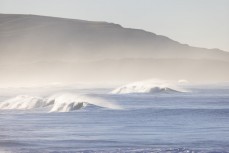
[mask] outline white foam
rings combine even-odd
[[[61,93],[63,94],[58,94],[51,96],[48,98],[44,98],[36,97],[25,95],[18,96],[2,102],[0,102],[0,109],[13,109],[26,110],[30,109],[39,108],[50,106],[51,108],[50,112],[67,112],[77,110],[87,106],[89,104],[90,104],[110,109],[121,109],[121,107],[117,105],[100,98],[97,98],[89,96],[83,95],[79,95],[68,93]]]
[[[47,106],[46,102],[43,98],[30,96],[26,95],[22,95],[15,97],[0,103],[0,109],[24,109],[22,110],[31,109],[38,108],[42,107]]]
[[[82,95],[78,95],[67,93],[65,94],[60,94],[52,96],[47,100],[48,104],[50,102],[54,102],[54,104],[51,110],[51,112],[66,112],[83,108],[84,107],[88,105],[86,104],[92,104],[101,107],[112,109],[121,109],[121,107],[110,102],[108,102],[100,98],[91,97],[91,96]]]
[[[167,81],[157,80],[145,80],[147,81],[136,82],[125,85],[120,87],[116,89],[111,92],[113,94],[123,94],[140,93],[148,94],[157,93],[164,93],[181,92],[187,92],[183,89],[182,89],[176,85],[172,83]]]

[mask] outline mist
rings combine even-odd
[[[111,82],[119,84],[123,82],[129,82],[152,78],[157,78],[169,80],[177,80],[184,79],[195,82],[222,82],[229,81],[229,53],[218,49],[209,49],[193,47],[186,44],[182,44],[167,37],[159,35],[139,29],[125,28],[118,24],[103,22],[96,22],[80,20],[28,15],[0,14],[0,20],[1,24],[0,31],[0,60],[1,76],[0,80],[1,86],[39,85],[52,84],[56,82],[64,84],[78,83],[105,84]]]

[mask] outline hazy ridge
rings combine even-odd
[[[75,82],[80,81],[84,82],[91,81],[132,81],[150,78],[159,78],[176,80],[177,79],[186,79],[196,81],[211,81],[216,82],[225,81],[229,81],[229,53],[218,49],[207,49],[194,47],[174,41],[167,37],[158,35],[143,30],[135,29],[125,28],[120,25],[106,22],[97,22],[69,19],[30,15],[4,14],[0,14],[0,54],[1,82],[48,82],[52,81],[69,82]]]

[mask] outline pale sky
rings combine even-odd
[[[167,36],[174,40],[194,46],[208,48],[218,48],[229,52],[229,0],[0,0],[0,13],[27,14],[31,14],[51,16],[70,18],[97,21],[106,21],[120,24],[125,27],[143,29],[158,34]]]

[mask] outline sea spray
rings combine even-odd
[[[152,80],[147,80],[143,81],[135,82],[125,85],[115,89],[109,93],[114,94],[136,94],[134,93],[141,94],[148,94],[165,93],[174,93],[183,92],[187,92],[187,90],[185,90],[178,86],[177,83],[173,83],[173,82],[159,80],[151,79]]]
[[[50,107],[50,111],[48,112],[66,112],[78,110],[83,108],[87,106],[88,104],[97,106],[109,109],[122,109],[122,107],[113,103],[109,102],[104,99],[86,95],[79,95],[72,93],[58,93],[60,94],[55,94],[46,98],[36,97],[25,95],[21,95],[7,100],[0,103],[0,109],[12,109],[25,110],[39,108],[44,108],[49,106]]]

